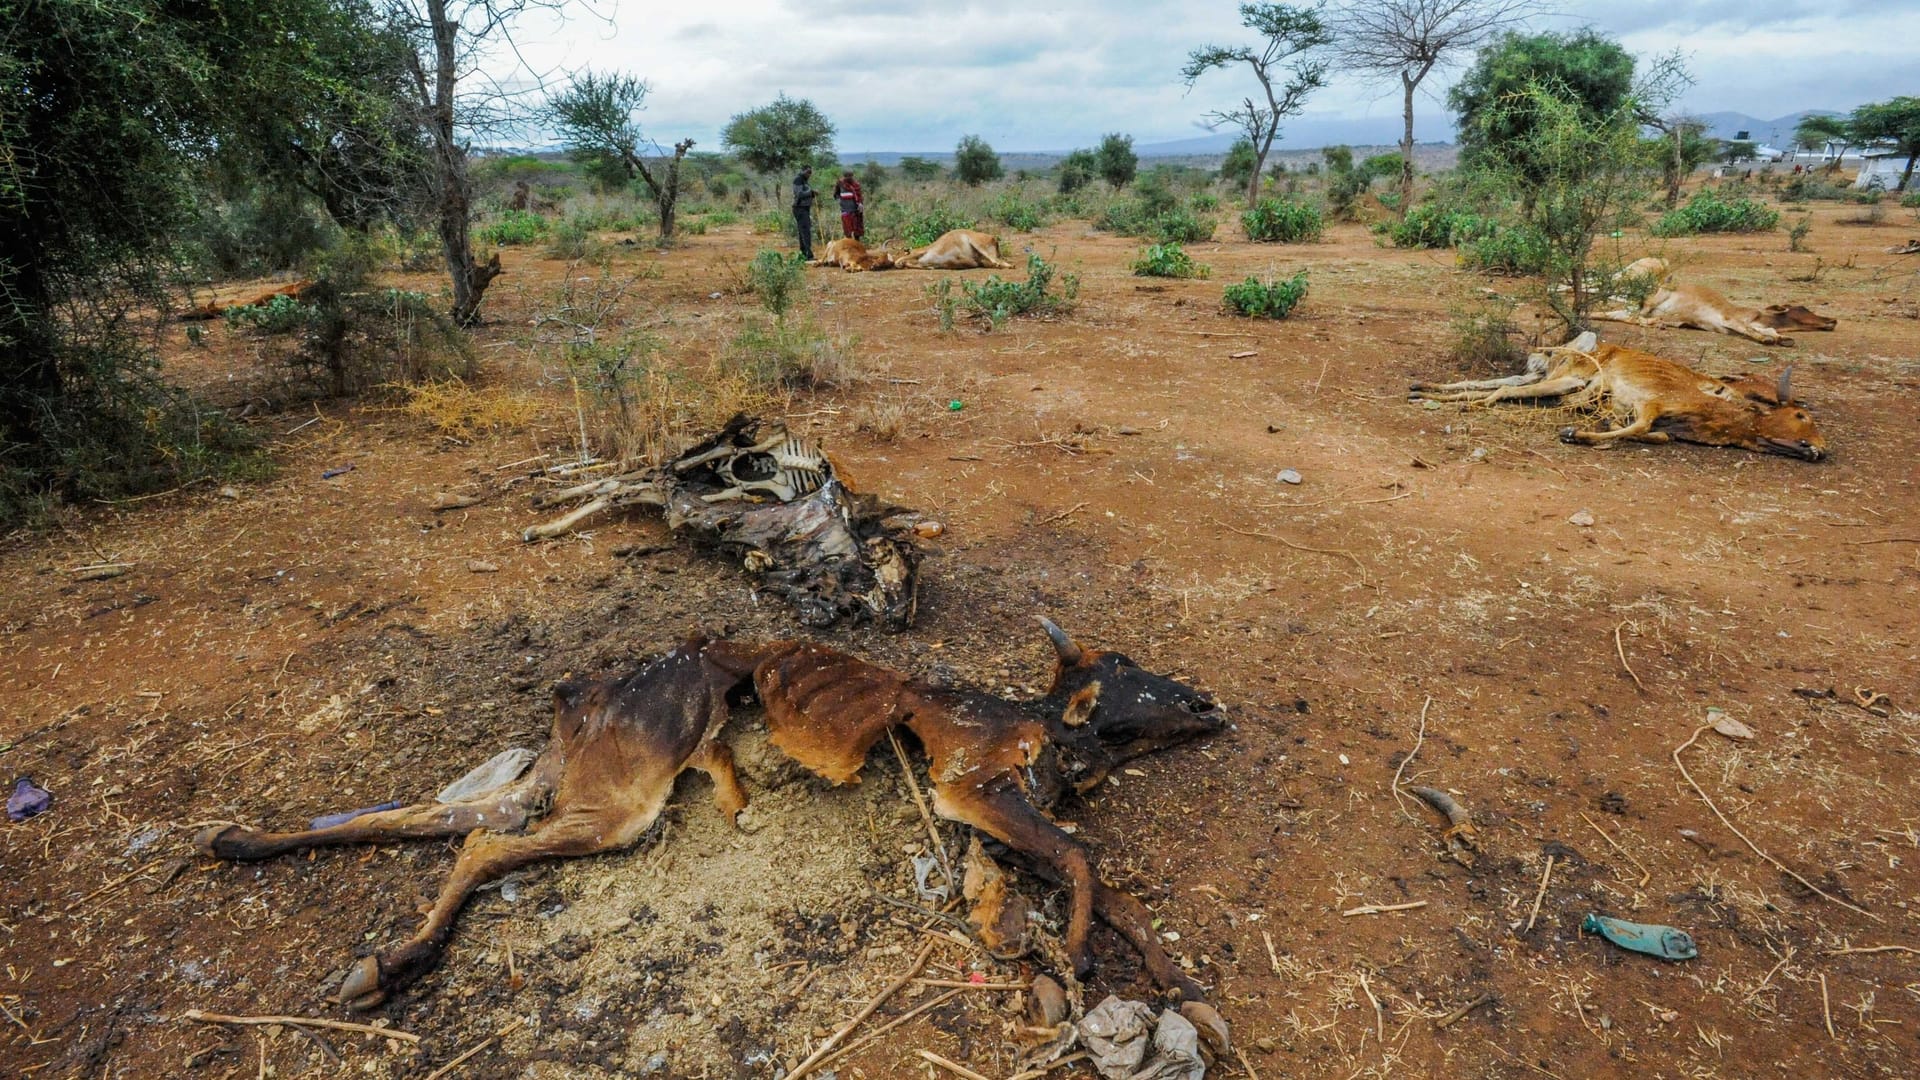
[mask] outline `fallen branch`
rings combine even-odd
[[[1031,989],[1030,985],[1022,983],[975,983],[962,980],[923,978],[914,980],[914,985],[977,991],[994,991],[1013,992]]]
[[[1620,632],[1627,621],[1623,621],[1615,627],[1613,635],[1616,646],[1616,650],[1623,667],[1635,683],[1637,688],[1644,692],[1645,686],[1631,667],[1626,658]]]
[[[277,1025],[318,1027],[373,1035],[417,1045],[421,1040],[420,1036],[396,1030],[355,1023],[325,1019],[282,1015],[244,1016],[210,1013],[196,1009],[190,1009],[180,1014],[180,1019],[199,1022],[256,1026]]]
[[[1214,523],[1235,533],[1271,541],[1297,551],[1342,557],[1352,561],[1361,574],[1363,583],[1368,581],[1366,568],[1359,558],[1352,553],[1343,549],[1326,549],[1303,545],[1277,535],[1257,530],[1242,529],[1215,518]]]
[[[1375,1013],[1376,1025],[1376,1041],[1383,1046],[1385,1042],[1384,1035],[1384,1011],[1379,1001],[1370,988],[1366,974],[1363,970],[1359,975],[1359,984],[1372,1006]]]
[[[496,1042],[516,1030],[524,1024],[524,1018],[517,1018],[492,1035],[478,1043],[426,1077],[425,1080],[439,1080],[448,1075],[465,1062]]]
[[[1534,925],[1545,893],[1548,887],[1555,861],[1554,854],[1547,854],[1545,864],[1545,868],[1536,895],[1533,900],[1527,922],[1521,933],[1524,935],[1530,932]]]
[[[1428,710],[1431,704],[1431,697],[1427,696],[1423,704],[1419,719],[1419,726],[1415,743],[1411,751],[1402,760],[1396,769],[1390,789],[1395,797],[1397,806],[1402,814],[1410,821],[1418,823],[1418,819],[1405,809],[1400,791],[1400,780],[1406,766],[1418,752],[1424,740],[1424,732]]]
[[[928,1050],[922,1049],[916,1052],[921,1058],[966,1080],[987,1080],[987,1078],[978,1073]]]
[[[1443,1030],[1462,1019],[1479,1007],[1494,1000],[1494,995],[1490,992],[1483,992],[1479,996],[1456,1008],[1436,1022],[1436,1029]]]
[[[1879,922],[1881,918],[1871,912],[1827,893],[1764,851],[1732,823],[1687,771],[1681,758],[1683,751],[1693,745],[1700,733],[1711,729],[1711,725],[1702,725],[1694,730],[1688,739],[1672,752],[1672,758],[1684,778],[1724,825],[1738,837],[1757,855],[1820,897]]]
[[[1831,955],[1866,954],[1893,952],[1904,952],[1914,954],[1920,954],[1920,949],[1902,945],[1881,945],[1862,947],[1845,947],[1836,949],[1826,950]]]
[[[1427,906],[1429,902],[1424,899],[1407,903],[1387,905],[1365,905],[1343,911],[1341,917],[1349,917],[1412,910]]]
[[[817,1067],[838,1043],[896,993],[911,982],[928,961],[937,943],[930,942],[925,945],[906,971],[871,1000],[862,1010],[833,1033],[819,1047],[788,1074],[787,1080],[798,1080]]]

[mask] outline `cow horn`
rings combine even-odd
[[[1064,630],[1044,616],[1039,616],[1038,620],[1050,639],[1062,664],[1070,666],[1080,663],[1083,658],[1083,651]]]
[[[1777,387],[1777,397],[1782,405],[1792,404],[1790,381],[1793,364],[1788,364],[1779,377]]]

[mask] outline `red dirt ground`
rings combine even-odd
[[[1355,225],[1314,246],[1197,245],[1213,281],[1158,283],[1127,274],[1137,244],[1068,223],[1016,239],[1085,274],[1080,307],[1067,317],[938,334],[922,273],[812,274],[814,317],[853,338],[871,378],[793,407],[859,483],[948,526],[929,547],[919,624],[904,635],[845,628],[821,636],[890,664],[1020,693],[1046,677],[1034,614],[1217,692],[1235,714],[1231,734],[1143,761],[1091,801],[1066,807],[1115,880],[1151,905],[1262,1077],[1910,1076],[1920,1073],[1920,780],[1920,491],[1920,288],[1914,259],[1882,254],[1913,229],[1847,227],[1822,208],[1805,255],[1774,234],[1664,242],[1681,275],[1755,304],[1792,299],[1839,318],[1839,329],[1775,350],[1705,333],[1603,326],[1603,339],[1642,345],[1716,374],[1789,360],[1833,450],[1822,464],[1683,445],[1596,450],[1558,444],[1559,413],[1410,405],[1406,383],[1447,376],[1448,313],[1514,283],[1459,273],[1446,253],[1383,250]],[[419,799],[503,746],[541,744],[547,687],[564,673],[616,673],[706,624],[747,636],[792,635],[789,614],[718,559],[686,549],[639,515],[529,546],[524,458],[570,453],[571,404],[524,341],[526,320],[570,267],[513,251],[479,342],[490,384],[553,400],[546,424],[466,443],[373,404],[268,415],[280,477],[223,495],[206,488],[70,515],[57,529],[0,543],[0,765],[55,792],[50,814],[0,830],[6,872],[0,1066],[10,1076],[426,1075],[502,1029],[460,1075],[760,1077],[798,1059],[894,976],[925,938],[870,890],[910,898],[905,855],[926,840],[889,757],[857,788],[828,791],[763,754],[751,709],[737,719],[752,806],[744,833],[719,825],[701,781],[688,780],[658,841],[626,853],[540,868],[469,906],[442,967],[372,1016],[422,1041],[192,1024],[183,1010],[351,1018],[324,999],[348,960],[402,936],[452,860],[447,845],[335,850],[243,867],[194,856],[192,823],[224,818],[277,825],[393,797]],[[766,242],[737,229],[616,255],[615,268],[651,264],[620,313],[677,352],[711,354],[753,305],[723,289],[720,262]],[[925,1048],[995,1077],[1015,1072],[1008,994],[962,992],[838,1065],[841,1077],[922,1073]],[[1308,268],[1313,292],[1292,320],[1256,325],[1221,313],[1222,282]],[[1675,965],[1623,952],[1578,929],[1589,911],[1686,928],[1701,956]],[[1472,867],[1445,858],[1437,815],[1391,790],[1402,762],[1407,780],[1454,790],[1481,826]],[[1766,853],[1864,915],[1814,894],[1743,844],[1684,780],[1673,757],[1712,705],[1755,729],[1750,743],[1702,733],[1681,759],[1715,805]],[[175,348],[186,382],[252,385],[246,344],[212,327],[210,349]],[[1125,943],[1102,930],[1087,1000],[1149,992]],[[949,942],[932,974],[1030,975]],[[69,568],[109,560],[134,564],[125,577],[80,583]],[[486,496],[473,508],[435,516],[429,498],[452,489]],[[917,987],[883,1008],[868,1029],[939,992]],[[1489,1001],[1443,1029],[1438,1019],[1485,994]]]

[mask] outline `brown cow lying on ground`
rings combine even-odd
[[[274,288],[248,298],[225,301],[211,301],[182,312],[176,316],[177,321],[192,321],[209,320],[221,317],[227,310],[266,304],[279,295],[298,300],[316,284],[311,280],[301,280]]]
[[[910,252],[893,260],[895,266],[906,268],[959,270],[981,268],[1012,269],[1013,264],[1000,258],[997,237],[983,232],[961,229],[946,232],[927,247],[916,253]]]
[[[862,241],[852,238],[842,238],[829,241],[823,258],[809,261],[807,265],[811,267],[838,266],[849,272],[859,272],[885,270],[895,268],[897,257],[886,251],[875,251],[866,247]]]
[[[1758,310],[1741,308],[1721,293],[1703,286],[1669,284],[1671,273],[1667,260],[1648,256],[1626,266],[1618,276],[1651,278],[1655,285],[1636,309],[1624,308],[1592,315],[1594,319],[1655,327],[1692,328],[1731,334],[1769,345],[1792,345],[1792,340],[1777,333],[1782,329],[1833,330],[1837,320],[1815,314],[1798,305],[1775,304]]]
[[[1069,786],[1085,792],[1130,758],[1222,729],[1225,720],[1210,698],[1172,679],[1149,674],[1118,653],[1083,650],[1056,627],[1042,620],[1057,650],[1053,688],[1040,700],[1018,703],[971,691],[933,686],[805,641],[754,645],[694,637],[625,679],[558,684],[551,742],[523,777],[506,786],[455,804],[428,803],[364,815],[331,827],[288,833],[260,832],[240,825],[212,826],[195,837],[198,849],[217,858],[247,860],[323,845],[466,836],[456,864],[420,928],[404,942],[359,961],[339,987],[338,1000],[356,1009],[371,1008],[434,966],[450,937],[455,917],[476,887],[534,861],[622,849],[636,842],[657,819],[680,772],[693,767],[713,777],[718,807],[731,818],[745,805],[727,746],[716,739],[728,718],[727,696],[750,682],[765,706],[773,744],[836,784],[855,778],[872,743],[900,724],[917,734],[930,755],[936,813],[978,827],[1072,888],[1066,947],[1077,974],[1090,969],[1089,917],[1096,912],[1134,945],[1157,982],[1188,1000],[1200,1000],[1201,987],[1169,961],[1140,902],[1099,880],[1088,848],[1056,826],[1044,811]]]
[[[1825,455],[1825,444],[1810,415],[1791,398],[1790,366],[1775,382],[1748,375],[1715,379],[1660,357],[1618,345],[1592,346],[1588,337],[1589,351],[1570,346],[1530,358],[1527,373],[1512,377],[1434,385],[1417,383],[1410,388],[1410,398],[1488,404],[1504,401],[1556,398],[1571,406],[1604,404],[1613,416],[1631,422],[1611,431],[1581,431],[1569,426],[1559,433],[1563,442],[1602,446],[1624,439],[1661,444],[1673,440],[1739,448],[1818,461]]]

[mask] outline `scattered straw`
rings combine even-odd
[[[391,1040],[417,1044],[422,1040],[420,1036],[397,1030],[335,1020],[284,1015],[244,1016],[211,1013],[196,1009],[190,1009],[180,1014],[181,1019],[199,1022],[244,1025],[275,1025],[316,1027],[375,1035]]]
[[[1623,667],[1635,683],[1637,688],[1644,692],[1645,686],[1632,668],[1625,655],[1621,635],[1621,630],[1626,624],[1626,620],[1615,626],[1613,635],[1616,646],[1616,650]]]
[[[928,942],[905,971],[891,984],[873,997],[862,1010],[833,1033],[808,1057],[788,1074],[788,1080],[797,1080],[816,1068],[840,1041],[896,993],[911,982],[926,964],[938,942]]]
[[[524,1024],[524,1018],[517,1018],[492,1035],[478,1043],[426,1077],[426,1080],[438,1080],[450,1074],[464,1063],[490,1046],[519,1028]]]
[[[1548,887],[1555,861],[1554,854],[1547,854],[1544,871],[1538,888],[1532,903],[1528,919],[1522,931],[1522,936],[1530,932],[1534,925],[1545,893]]]
[[[1584,812],[1580,812],[1580,816],[1616,851],[1631,862],[1642,874],[1641,878],[1635,887],[1642,887],[1650,880],[1651,874],[1647,868],[1625,848],[1616,841],[1591,818]]]

